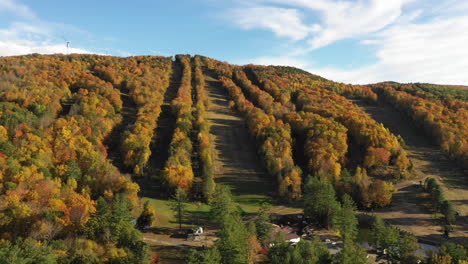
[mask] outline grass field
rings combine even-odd
[[[301,208],[288,206],[275,203],[270,197],[259,195],[251,195],[244,195],[234,196],[234,200],[239,204],[239,208],[245,215],[257,213],[264,201],[272,205],[270,213],[274,214],[290,214],[303,212]],[[178,227],[178,223],[175,218],[174,213],[171,209],[169,200],[142,197],[142,201],[149,201],[150,205],[156,208],[156,220],[153,226],[158,228],[177,229]],[[210,206],[204,203],[196,202],[185,203],[186,207],[186,215],[183,226],[185,228],[193,228],[201,225],[204,226],[209,222],[209,216]]]

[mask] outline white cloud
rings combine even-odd
[[[34,53],[48,54],[61,53],[67,53],[66,42],[61,40],[58,40],[56,35],[59,34],[55,25],[50,23],[46,23],[38,21],[27,22],[23,21],[23,22],[12,22],[8,28],[0,28],[0,56],[24,55]],[[92,52],[84,49],[71,47],[68,52],[73,53],[92,53]]]
[[[22,55],[35,53],[46,54],[67,53],[66,45],[56,44],[40,43],[32,41],[20,41],[10,42],[0,41],[0,56],[5,56]],[[86,50],[77,48],[70,48],[68,51],[70,53],[74,53],[89,54],[90,52]]]
[[[338,40],[356,37],[381,30],[397,20],[401,15],[403,5],[415,0],[393,0],[389,1],[375,0],[341,1],[332,0],[255,0],[262,6],[256,6],[246,5],[235,9],[230,12],[229,16],[234,23],[244,29],[248,29],[261,28],[270,30],[279,36],[289,38],[296,41],[304,39],[308,39],[306,48],[300,48],[297,53],[305,53],[311,50],[321,48]],[[309,25],[304,22],[304,15],[317,19],[318,23]],[[288,6],[288,8],[272,6],[277,4]]]
[[[322,22],[322,30],[315,36],[310,39],[309,43],[312,49],[316,49],[327,45],[341,39],[349,38],[363,35],[369,33],[375,32],[396,21],[401,14],[401,9],[404,1],[399,0],[385,1],[377,0],[350,2],[352,1],[326,1],[322,0],[316,1],[293,0],[304,7],[318,12]]]
[[[65,40],[61,39],[63,32],[72,32],[77,35],[89,38],[89,33],[72,26],[44,21],[38,18],[34,12],[29,7],[14,0],[0,0],[0,12],[6,12],[18,17],[19,20],[10,22],[9,26],[5,28],[0,28],[0,56],[24,55],[34,53],[48,54],[61,53],[66,53],[67,51]],[[84,49],[71,47],[68,52],[72,53],[93,53]]]
[[[468,77],[467,73],[468,65],[468,50],[465,45],[468,41],[468,16],[448,19],[435,19],[429,22],[421,24],[414,24],[396,25],[378,34],[379,40],[374,43],[378,45],[377,57],[378,61],[371,65],[351,70],[342,70],[334,68],[308,68],[311,72],[323,75],[324,77],[339,81],[353,83],[370,83],[391,80],[402,82],[427,82],[445,84],[468,84]]]
[[[263,5],[279,5],[300,10],[302,15],[299,20],[303,26],[308,27],[304,23],[309,16],[320,21],[320,28],[313,33],[309,31],[304,31],[307,35],[299,44],[294,52],[284,52],[277,56],[272,55],[259,57],[253,61],[260,64],[287,65],[299,67],[333,80],[351,83],[370,83],[391,80],[402,82],[428,82],[446,84],[468,84],[468,76],[466,72],[468,68],[468,51],[466,47],[468,42],[468,3],[464,0],[394,0],[390,1],[370,0],[343,1],[333,0],[254,0]],[[338,67],[321,67],[315,63],[308,62],[304,59],[310,51],[330,44],[345,38],[354,38],[362,45],[367,46],[369,52],[375,53],[376,61],[369,65],[346,69]],[[343,65],[349,64],[343,60]]]
[[[13,15],[31,19],[36,17],[34,13],[29,7],[14,0],[0,0],[0,12],[3,11],[13,13]]]
[[[228,17],[232,19],[232,22],[244,29],[248,30],[257,28],[270,30],[280,37],[286,37],[296,41],[303,39],[311,32],[319,30],[318,25],[312,25],[309,27],[302,23],[302,14],[296,9],[261,6],[251,6],[249,7],[239,8],[231,10]]]

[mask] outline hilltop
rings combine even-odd
[[[62,263],[100,262],[143,263],[148,260],[149,246],[142,239],[160,241],[152,236],[158,229],[173,230],[178,224],[167,203],[179,189],[188,194],[186,224],[190,226],[206,225],[217,230],[220,225],[211,223],[210,207],[220,196],[217,186],[228,186],[243,215],[255,215],[263,202],[272,203],[271,214],[299,213],[308,203],[307,188],[315,178],[332,190],[338,205],[351,197],[360,213],[378,215],[393,225],[416,236],[419,240],[438,245],[444,242],[466,243],[468,228],[468,90],[463,86],[387,82],[367,85],[354,85],[335,82],[294,67],[253,65],[237,66],[201,56],[179,55],[173,57],[139,56],[125,58],[94,55],[34,55],[0,58],[0,237],[6,247],[32,247],[38,252]],[[445,226],[455,227],[449,240],[443,236]],[[148,223],[154,228],[143,236],[141,232]],[[149,214],[158,221],[147,221]],[[135,227],[131,219],[141,221]]]

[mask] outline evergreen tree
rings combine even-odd
[[[211,208],[210,213],[213,220],[218,223],[221,223],[226,216],[232,214],[236,209],[232,197],[232,195],[228,187],[223,185],[217,185],[213,200],[211,204]]]
[[[188,264],[220,264],[221,262],[221,256],[219,251],[217,247],[215,246],[210,248],[203,250],[198,251],[194,249],[191,249],[188,254],[188,256],[186,262]]]
[[[257,215],[257,219],[255,220],[255,224],[257,236],[260,242],[264,245],[265,245],[270,238],[270,235],[273,229],[273,226],[270,221],[270,216],[269,211],[271,207],[268,204],[264,203],[259,210]]]
[[[452,203],[450,201],[446,200],[445,199],[442,203],[441,208],[441,213],[444,214],[445,219],[447,224],[450,225],[454,223],[456,219],[455,212],[455,210]]]
[[[227,187],[218,184],[212,204],[210,213],[215,221],[221,225],[221,229],[219,233],[219,239],[216,244],[222,259],[222,264],[247,264],[249,257],[249,233],[243,222],[239,212],[236,208],[231,193]]]
[[[290,248],[283,233],[279,232],[275,237],[275,238],[272,243],[272,246],[268,251],[267,255],[271,264],[286,264],[290,263],[290,258],[289,254]]]
[[[435,185],[431,192],[432,202],[436,212],[441,212],[442,206],[443,201],[445,200],[443,191],[440,186],[441,185]]]
[[[336,200],[335,193],[334,189],[332,185],[316,177],[311,177],[305,187],[304,196],[304,215],[313,219],[322,225],[328,228],[332,223],[332,219],[333,215],[339,210],[340,205]]]
[[[177,188],[175,193],[172,198],[170,205],[174,213],[176,218],[179,225],[179,230],[183,229],[182,228],[182,224],[185,213],[186,204],[185,203],[187,200],[187,195],[185,191],[181,188]]]
[[[12,243],[10,241],[4,240],[0,241],[0,264],[31,264],[35,263],[42,264],[53,264],[57,263],[57,257],[53,249],[45,243],[41,243],[38,241],[29,238],[25,239],[19,238]]]
[[[372,228],[374,241],[375,245],[377,249],[381,250],[382,254],[386,255],[390,259],[395,259],[398,257],[399,245],[399,237],[400,239],[399,231],[392,227],[385,224],[382,218],[376,217]]]
[[[352,241],[356,238],[358,230],[358,220],[355,212],[356,208],[352,199],[349,195],[345,194],[343,197],[343,204],[340,210],[334,215],[333,220],[333,226],[338,229],[338,230],[345,241]]]
[[[350,242],[346,243],[345,243],[343,248],[333,259],[333,264],[367,264],[370,262],[367,258],[367,254],[363,247],[355,243]]]
[[[268,256],[271,263],[276,264],[327,264],[331,263],[331,258],[329,250],[325,244],[320,241],[318,237],[315,238],[311,241],[307,241],[303,240],[299,242],[296,246],[289,245],[285,239],[284,234],[278,233],[273,242],[273,245],[268,252]]]
[[[249,236],[246,228],[242,221],[239,213],[235,212],[234,213],[226,215],[225,216],[222,223],[222,227],[219,233],[219,239],[217,245],[219,249],[221,256],[223,264],[246,264],[248,259],[248,253],[249,247],[248,240]]]
[[[127,221],[131,221],[132,219],[131,212],[132,210],[132,206],[126,195],[123,193],[118,193],[115,197],[113,202],[112,205],[112,217],[114,222]]]
[[[432,193],[433,188],[437,185],[438,185],[435,179],[433,178],[426,178],[425,183],[425,188],[426,192],[431,193]]]
[[[420,259],[414,254],[420,247],[418,241],[416,237],[411,235],[403,235],[401,236],[400,237],[400,244],[399,249],[400,259],[402,263],[416,263]]]
[[[116,218],[112,217],[112,209],[108,203],[102,196],[97,199],[97,204],[96,208],[98,213],[86,223],[85,229],[85,233],[89,239],[107,239],[108,234],[111,233],[111,227],[114,222]]]
[[[387,226],[380,217],[376,217],[372,228],[374,240],[374,244],[377,249],[380,250],[380,255],[382,255],[386,258],[391,261],[400,261],[404,263],[412,263],[417,261],[418,259],[414,254],[415,251],[419,249],[416,237],[407,234],[401,235],[399,231],[395,227],[391,226]]]
[[[326,245],[319,241],[317,237],[311,242],[302,240],[294,247],[293,247],[291,259],[291,264],[326,264],[330,263],[331,257],[328,249]]]

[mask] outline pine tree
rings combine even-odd
[[[174,194],[170,204],[171,208],[173,211],[179,225],[179,230],[183,229],[182,228],[182,224],[185,213],[186,204],[185,203],[187,200],[187,196],[185,191],[181,188],[177,188],[175,194]]]
[[[344,238],[344,241],[352,241],[356,238],[358,230],[358,220],[355,213],[356,208],[352,199],[349,195],[345,194],[343,197],[343,204],[340,210],[334,214],[333,221],[333,226],[339,230],[341,236]]]
[[[333,215],[339,210],[340,205],[336,200],[335,193],[334,189],[332,185],[316,177],[312,177],[308,182],[305,188],[304,195],[304,202],[305,206],[304,210],[304,214],[309,217],[315,220],[320,224],[328,228],[332,223],[332,219]]]
[[[260,242],[264,245],[265,245],[270,238],[270,235],[272,231],[273,227],[270,221],[270,216],[269,211],[271,206],[267,204],[263,204],[259,210],[257,215],[257,219],[255,221],[256,230],[257,236]]]
[[[211,208],[210,213],[214,221],[218,223],[223,222],[224,218],[228,215],[233,213],[236,209],[233,202],[232,195],[228,187],[221,185],[217,185],[213,200],[211,204]]]
[[[345,243],[343,248],[334,258],[332,263],[335,264],[368,264],[369,262],[366,251],[360,245],[350,242],[346,243]]]

